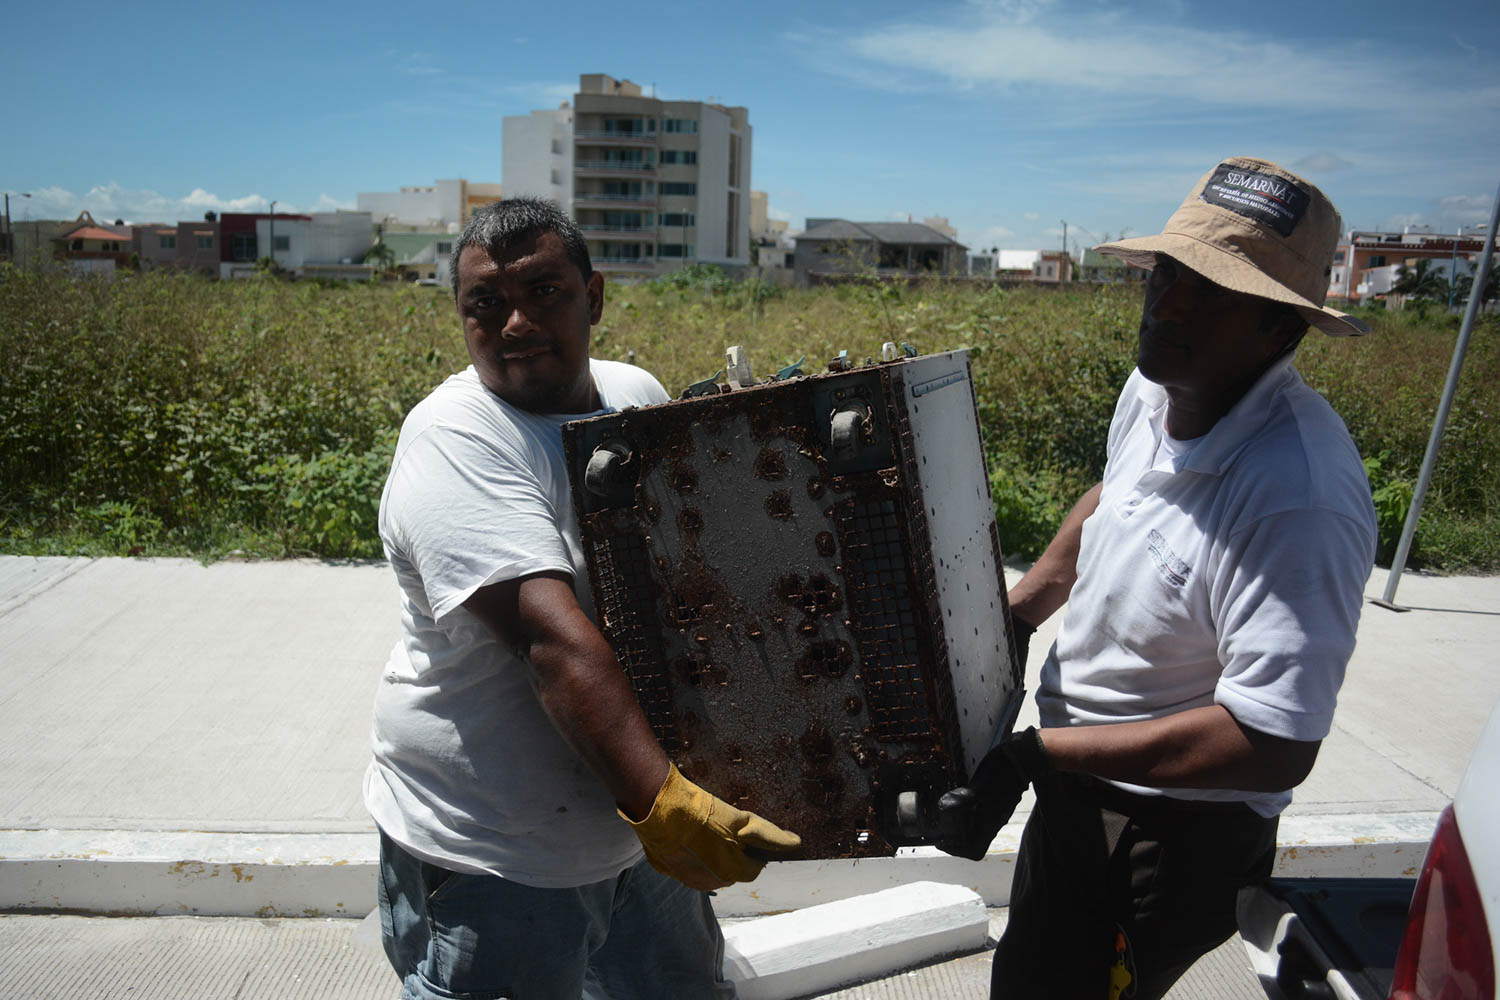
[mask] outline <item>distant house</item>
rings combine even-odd
[[[1003,249],[998,251],[998,259],[996,263],[995,276],[998,280],[1006,281],[1033,280],[1035,267],[1041,252],[1033,250],[1009,250]]]
[[[1078,266],[1077,275],[1079,281],[1099,283],[1116,283],[1144,281],[1149,274],[1148,270],[1128,263],[1119,257],[1102,254],[1092,249],[1084,249]]]
[[[1389,293],[1394,266],[1424,258],[1439,262],[1477,260],[1483,249],[1483,235],[1437,234],[1415,227],[1408,227],[1404,232],[1352,231],[1336,249],[1329,274],[1328,299],[1337,302],[1365,301]]]
[[[447,286],[451,280],[451,253],[458,236],[448,232],[394,232],[387,230],[381,236],[381,240],[393,251],[397,272],[409,281],[434,281]]]
[[[826,278],[872,271],[881,277],[924,276],[932,275],[959,276],[967,274],[967,247],[923,223],[859,222],[829,218],[809,218],[805,231],[795,237],[794,267],[797,284],[804,285]]]
[[[357,210],[371,213],[373,221],[384,226],[387,233],[395,229],[411,232],[436,231],[458,233],[476,209],[501,199],[501,185],[493,183],[471,183],[465,179],[437,180],[433,185],[401,187],[397,192],[358,192],[357,197]]]
[[[1059,249],[1058,251],[1041,251],[1033,268],[1033,280],[1043,283],[1058,283],[1073,281],[1073,262],[1070,256]]]
[[[117,270],[131,269],[131,257],[134,252],[132,232],[101,225],[86,210],[81,212],[75,224],[52,239],[54,257],[65,262],[69,270],[78,273],[112,274]]]
[[[253,273],[260,258],[271,258],[277,266],[298,276],[329,278],[339,280],[367,280],[375,272],[373,267],[362,262],[364,255],[374,243],[374,232],[370,212],[338,212],[305,214],[223,213],[219,218],[221,233],[219,273],[225,278],[246,276]]]

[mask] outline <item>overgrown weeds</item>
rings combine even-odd
[[[4,269],[0,280],[0,548],[7,552],[364,557],[380,555],[374,513],[401,417],[439,381],[468,362],[448,291],[410,286],[327,286],[266,280],[222,282],[158,273],[108,281]],[[1071,504],[1101,474],[1106,430],[1120,386],[1132,368],[1141,292],[1134,288],[1004,288],[948,282],[909,285],[863,280],[799,291],[733,279],[701,265],[648,283],[609,286],[603,322],[593,331],[594,356],[632,361],[654,372],[673,394],[722,368],[726,346],[744,345],[762,377],[805,357],[809,373],[845,349],[856,362],[879,357],[883,342],[909,343],[922,352],[970,348],[995,502],[1006,552],[1026,558],[1038,554]],[[1353,341],[1309,335],[1298,366],[1344,417],[1365,457],[1380,515],[1383,558],[1395,547],[1452,353],[1458,320],[1445,314],[1371,314],[1373,334]],[[1495,320],[1476,330],[1409,564],[1447,571],[1500,571],[1500,435],[1495,418],[1500,369]]]

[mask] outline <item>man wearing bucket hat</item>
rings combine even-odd
[[[1006,932],[993,959],[992,997],[1073,997],[1160,997],[1190,964],[1234,933],[1237,889],[1269,874],[1275,853],[1277,818],[1308,773],[1330,725],[1375,552],[1375,514],[1359,455],[1341,419],[1292,367],[1293,351],[1310,324],[1335,337],[1364,332],[1355,320],[1322,305],[1341,221],[1327,197],[1309,182],[1263,159],[1230,158],[1204,176],[1159,234],[1098,247],[1150,271],[1139,335],[1138,366],[1125,385],[1111,423],[1104,479],[1080,500],[1047,550],[1009,594],[1019,645],[1064,602],[1069,606],[1040,676],[1037,699],[1042,727],[1008,737],[981,762],[968,786],[948,792],[940,804],[945,850],[979,859],[1030,783],[1038,798],[1021,840]]]

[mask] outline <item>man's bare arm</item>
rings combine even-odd
[[[598,777],[626,814],[638,820],[647,815],[668,774],[668,759],[654,735],[608,643],[578,605],[569,576],[561,573],[545,573],[479,588],[463,605],[502,642],[519,651],[532,670],[541,703],[559,732]]]
[[[1083,522],[1098,508],[1102,484],[1097,484],[1082,496],[1065,518],[1052,542],[1024,576],[1008,593],[1012,615],[1033,626],[1040,625],[1066,602],[1077,576],[1077,563]]]
[[[1306,778],[1316,758],[1321,741],[1298,741],[1272,736],[1241,725],[1226,708],[1215,704],[1148,721],[1040,730],[1050,764],[1057,770],[1083,772],[1110,779],[1155,787],[1220,788],[1268,792],[1290,789]]]

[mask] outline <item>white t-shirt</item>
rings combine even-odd
[[[537,698],[525,663],[461,605],[478,587],[546,571],[571,572],[580,604],[592,616],[586,566],[562,449],[561,424],[593,414],[543,415],[514,408],[485,388],[472,367],[449,378],[411,411],[403,425],[380,507],[380,535],[402,591],[402,637],[392,651],[376,694],[372,740],[374,755],[364,782],[365,802],[380,829],[413,855],[448,869],[490,873],[538,887],[574,887],[611,877],[638,860],[641,848],[604,787],[556,731]],[[605,412],[662,402],[669,397],[654,377],[630,364],[593,360],[590,367]]]
[[[1366,581],[1373,566],[1376,532],[1370,489],[1357,451],[1340,418],[1320,395],[1304,384],[1288,359],[1277,364],[1202,438],[1184,442],[1165,437],[1166,392],[1135,371],[1125,385],[1109,433],[1108,456],[1099,508],[1083,525],[1077,579],[1056,641],[1042,669],[1037,699],[1043,726],[1086,725],[1154,719],[1199,706],[1222,704],[1246,727],[1277,736],[1310,742],[1326,737],[1354,640]],[[1291,800],[1291,794],[1224,790],[1152,789],[1116,782],[1127,790],[1192,799],[1244,801],[1263,816],[1277,815]]]

